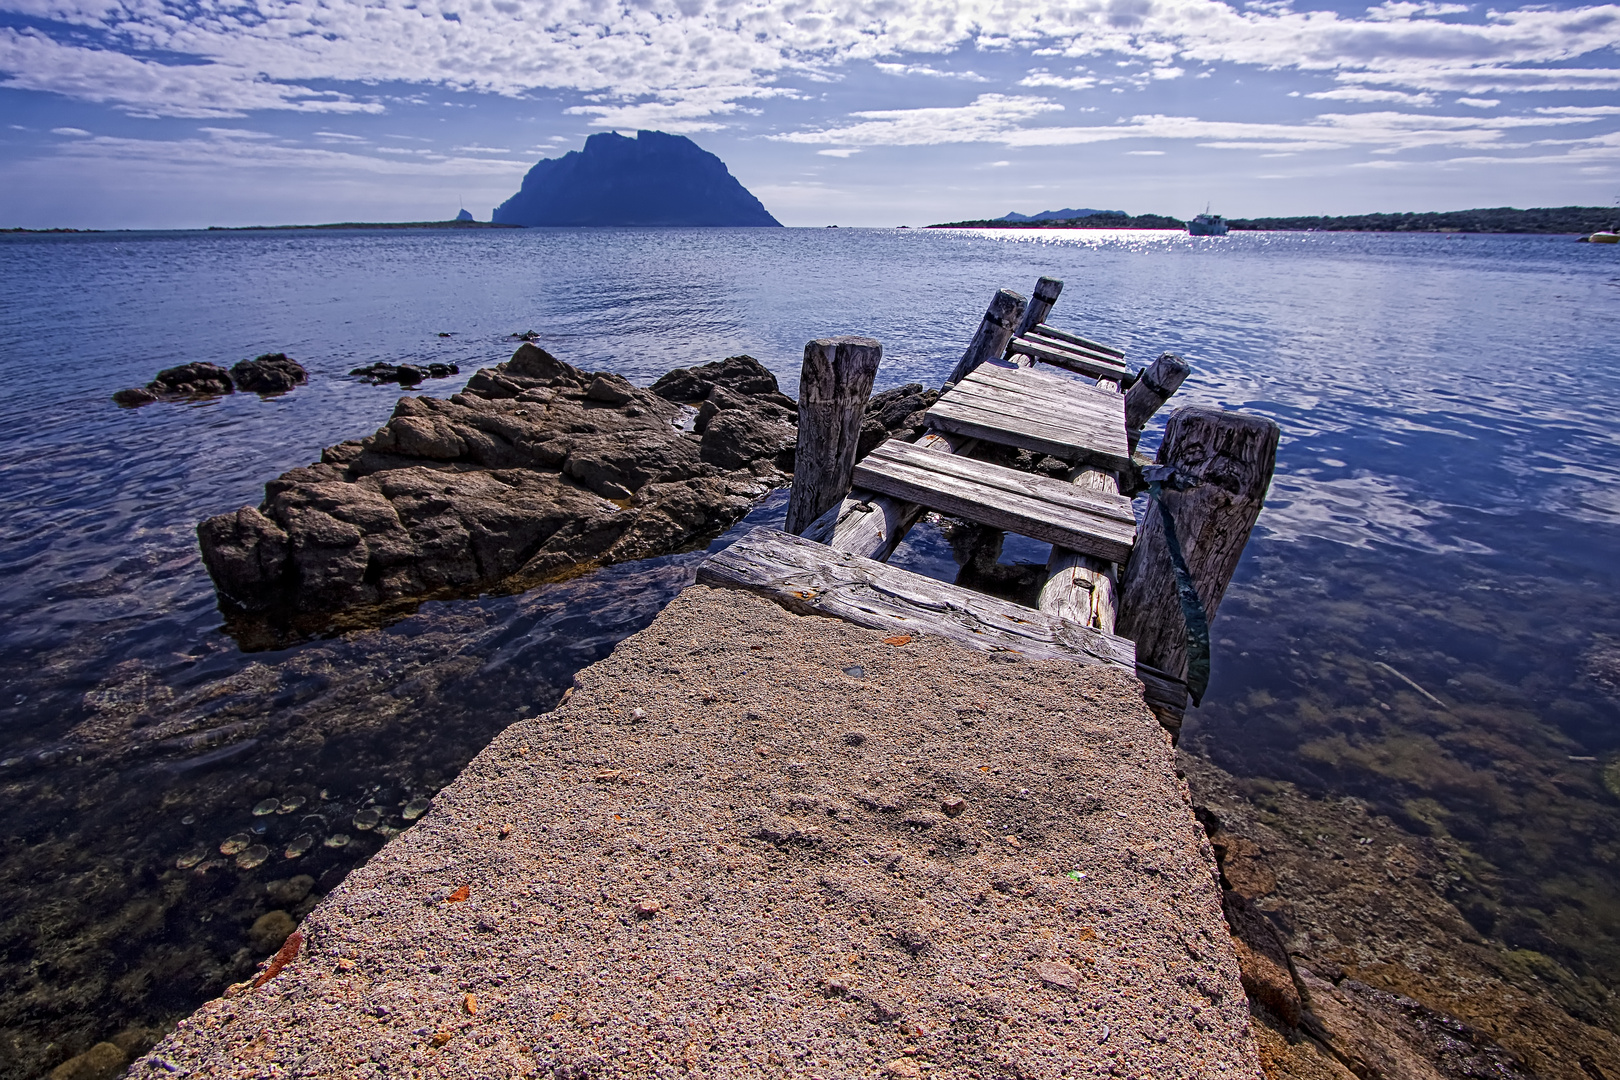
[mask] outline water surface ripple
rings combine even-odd
[[[747,351],[769,365],[792,395],[804,340],[829,334],[868,333],[886,348],[878,387],[943,379],[997,285],[1027,290],[1040,273],[1066,280],[1053,323],[1125,347],[1136,363],[1176,350],[1194,365],[1178,400],[1270,415],[1285,433],[1271,498],[1216,628],[1215,682],[1186,742],[1234,775],[1363,799],[1411,830],[1468,846],[1472,870],[1446,889],[1483,936],[1548,959],[1573,981],[1564,1008],[1613,1031],[1620,955],[1620,667],[1617,251],[1554,237],[1259,234],[1204,240],[1163,233],[1022,231],[958,232],[786,229],[111,234],[0,239],[0,407],[13,421],[0,447],[0,731],[0,1074],[33,1077],[101,1038],[136,1047],[260,960],[254,922],[279,905],[298,916],[514,717],[550,707],[576,670],[646,623],[689,577],[698,552],[626,566],[519,596],[436,603],[391,626],[267,653],[243,653],[223,631],[193,540],[199,519],[259,501],[265,481],[383,423],[398,394],[345,376],[370,361],[459,362],[463,379],[425,383],[424,392],[448,396],[473,369],[505,358],[524,329],[565,360],[646,384],[668,369]],[[311,383],[291,394],[117,409],[108,396],[187,360],[228,364],[267,351],[285,351],[311,370]],[[949,552],[925,529],[899,558],[949,577]],[[264,866],[241,868],[218,845],[239,831],[272,852]],[[1384,676],[1396,669],[1446,701],[1441,710]],[[778,495],[753,520],[780,520]],[[266,798],[295,809],[254,816]]]

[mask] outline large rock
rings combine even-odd
[[[572,151],[556,159],[542,159],[524,176],[520,191],[492,212],[494,223],[530,226],[780,226],[757,199],[738,182],[719,158],[683,136],[643,130],[633,139],[608,131],[589,136],[582,151]]]
[[[267,485],[263,504],[210,518],[198,527],[203,558],[226,608],[249,612],[295,610],[304,616],[438,595],[517,587],[578,572],[581,567],[657,555],[721,530],[742,515],[759,495],[788,479],[779,462],[791,457],[797,410],[763,366],[746,357],[694,369],[693,377],[725,405],[702,434],[681,429],[691,410],[612,374],[583,372],[527,342],[507,362],[474,374],[464,391],[448,398],[402,397],[388,423],[370,437],[329,447],[318,463],[290,471]]]

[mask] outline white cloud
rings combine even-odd
[[[842,148],[825,149],[817,151],[818,155],[840,158],[848,158],[861,152],[858,148],[852,148],[846,147]]]
[[[1466,14],[1473,6],[1464,4],[1427,2],[1423,3],[1403,2],[1403,0],[1386,0],[1386,2],[1367,9],[1368,18],[1375,21],[1398,21],[1416,18],[1458,14]]]
[[[1100,80],[1092,75],[1061,76],[1042,71],[1032,72],[1018,83],[1019,86],[1038,88],[1048,88],[1072,90],[1085,90],[1099,85]]]
[[[997,160],[989,163],[989,167],[996,168],[1009,167],[1012,163],[1008,160]]]
[[[458,146],[453,148],[456,152],[487,154],[506,154],[514,152],[509,148],[505,148],[485,147],[477,145],[468,145],[466,146]]]
[[[74,127],[58,127],[51,129],[51,133],[59,135],[76,137],[83,136],[88,136],[92,133],[86,130]]]
[[[984,83],[990,80],[972,71],[958,72],[937,69],[928,65],[879,62],[873,63],[876,69],[886,74],[906,76],[907,75],[919,75],[938,78],[957,79],[971,82]]]
[[[1500,99],[1489,99],[1469,97],[1460,97],[1456,99],[1458,104],[1476,108],[1487,109],[1493,108],[1501,104]]]
[[[1361,87],[1345,87],[1332,90],[1310,93],[1304,96],[1313,99],[1351,102],[1356,103],[1396,103],[1417,106],[1426,106],[1434,104],[1436,99],[1432,93],[1412,94],[1401,91],[1377,90]]]
[[[1296,152],[1362,148],[1385,153],[1429,147],[1514,148],[1503,140],[1509,132],[1591,122],[1595,117],[1583,114],[1492,117],[1417,115],[1392,111],[1323,114],[1303,123],[1253,123],[1158,115],[1139,115],[1105,126],[1028,126],[1026,122],[1063,108],[1045,98],[985,94],[967,106],[871,111],[853,114],[856,123],[827,129],[785,133],[771,138],[789,142],[869,145],[938,145],[958,143],[997,143],[1013,147],[1072,146],[1136,139],[1172,139],[1193,141],[1205,148]]]
[[[1164,156],[1167,151],[1157,150],[1135,150],[1131,151],[1126,151],[1127,156]]]

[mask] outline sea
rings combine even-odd
[[[1213,681],[1182,743],[1234,777],[1364,803],[1416,837],[1443,834],[1481,867],[1460,910],[1501,949],[1535,953],[1608,1002],[1620,983],[1620,251],[1560,236],[1237,232],[1224,238],[1113,230],[536,229],[531,230],[170,232],[0,236],[0,675],[0,1077],[35,1077],[99,1040],[136,1052],[263,959],[272,909],[299,916],[398,830],[504,725],[552,707],[577,671],[647,624],[711,551],[755,523],[781,523],[781,492],[706,546],[509,595],[429,602],[387,624],[294,642],[238,640],[225,625],[194,540],[199,520],[261,501],[265,482],[383,424],[401,392],[347,374],[374,361],[459,364],[460,376],[423,383],[418,392],[448,397],[475,369],[505,360],[523,332],[569,363],[647,384],[666,371],[744,353],[763,361],[792,395],[807,339],[861,333],[884,345],[877,388],[943,381],[999,286],[1027,293],[1041,274],[1065,282],[1050,323],[1123,348],[1134,365],[1176,351],[1193,370],[1171,405],[1213,405],[1274,418],[1283,434],[1272,491],[1214,626]],[[296,392],[119,408],[110,395],[185,361],[228,364],[266,352],[286,352],[311,372]],[[957,572],[949,544],[925,525],[896,558],[947,581]],[[1042,561],[1039,544],[1008,543],[1003,560]]]

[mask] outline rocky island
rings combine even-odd
[[[754,226],[780,227],[780,223],[729,171],[723,161],[683,136],[643,130],[633,139],[609,132],[589,136],[582,151],[572,151],[557,159],[542,159],[526,175],[518,192],[492,212],[494,224],[530,226],[690,226],[725,227]]]
[[[295,613],[304,621],[338,612],[493,589],[518,590],[602,565],[670,552],[731,525],[765,492],[788,481],[796,442],[797,402],[781,393],[774,375],[753,357],[737,356],[691,369],[675,369],[644,390],[609,372],[583,372],[526,341],[507,362],[478,372],[450,399],[403,396],[387,424],[373,435],[328,447],[316,464],[289,471],[267,485],[264,503],[205,520],[198,528],[203,559],[228,613]],[[912,383],[873,397],[861,435],[864,451],[898,431],[914,438],[935,395]]]

